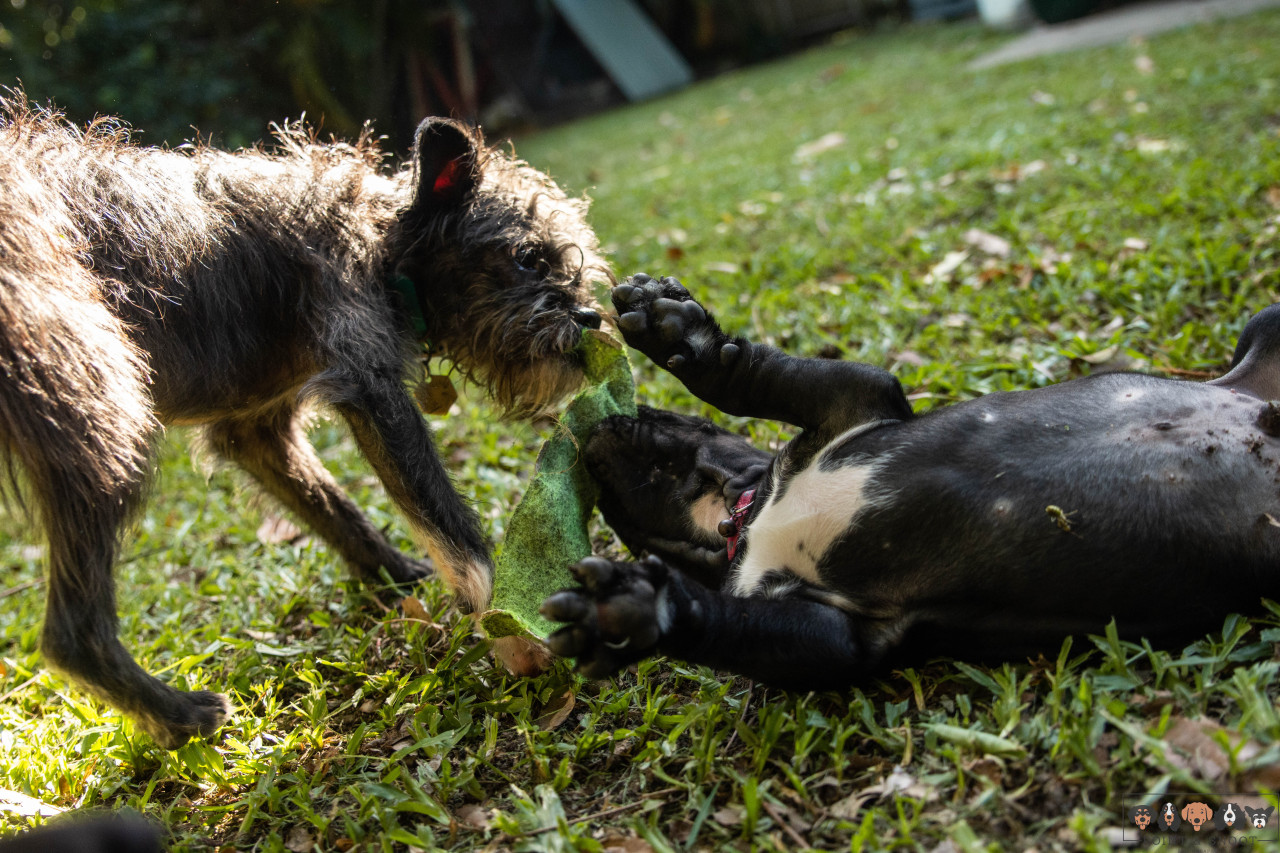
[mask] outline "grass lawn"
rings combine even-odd
[[[238,710],[218,740],[163,752],[114,714],[46,672],[35,647],[43,598],[39,536],[15,517],[0,518],[0,786],[60,807],[130,807],[170,825],[179,850],[652,850],[1107,849],[1119,837],[1121,796],[1134,792],[1262,791],[1280,787],[1280,617],[1234,619],[1185,650],[1081,636],[1045,658],[990,667],[939,659],[838,694],[793,695],[662,659],[608,683],[584,683],[564,667],[523,682],[495,670],[473,630],[435,582],[416,590],[426,618],[381,610],[321,545],[257,533],[272,507],[253,501],[238,476],[193,465],[188,433],[171,431],[160,478],[118,570],[124,640],[148,669],[182,685],[229,691]],[[1222,371],[1247,316],[1275,299],[1280,271],[1280,14],[1272,12],[1123,45],[971,73],[965,63],[1002,40],[972,24],[909,28],[841,39],[813,51],[519,141],[520,154],[595,200],[593,219],[620,271],[679,274],[728,326],[800,354],[834,354],[890,367],[922,409],[984,393],[1046,384],[1113,364],[1200,378]],[[444,454],[498,542],[543,436],[527,425],[497,425],[481,401],[464,399],[464,416],[436,421]],[[329,465],[378,524],[412,548],[385,495],[339,426],[323,423],[313,434]],[[642,399],[657,406],[702,410],[672,379],[636,361]],[[787,435],[776,425],[720,419],[766,445]],[[1097,589],[1099,598],[1142,595],[1142,589]],[[14,830],[33,820],[5,813],[0,828]],[[1258,590],[1240,590],[1241,606],[1256,605]]]

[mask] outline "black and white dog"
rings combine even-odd
[[[554,594],[542,607],[546,616],[569,624],[550,636],[550,648],[598,678],[657,652],[792,689],[844,686],[884,662],[889,652],[1011,657],[1056,648],[1069,633],[1101,632],[1113,617],[1122,636],[1183,640],[1219,625],[1228,613],[1256,611],[1263,596],[1280,597],[1280,405],[1280,339],[1280,304],[1265,309],[1245,326],[1229,374],[1204,384],[1131,373],[1100,374],[1041,389],[990,395],[916,416],[892,374],[866,364],[792,357],[770,347],[728,336],[678,281],[637,275],[612,291],[625,341],[674,374],[699,398],[729,414],[785,421],[803,431],[774,457],[704,420],[643,408],[636,419],[617,416],[600,424],[586,447],[588,465],[602,486],[602,515],[642,562],[625,564],[590,556],[572,568],[582,587]]]

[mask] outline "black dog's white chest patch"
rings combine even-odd
[[[825,452],[816,455],[807,467],[789,477],[771,493],[751,524],[747,536],[747,549],[734,569],[726,589],[739,596],[758,594],[768,576],[786,572],[818,588],[827,586],[817,569],[823,557],[856,524],[857,518],[869,508],[887,501],[888,495],[877,485],[876,476],[883,463],[881,459],[837,466],[823,466]],[[835,447],[849,438],[847,433],[828,447]]]

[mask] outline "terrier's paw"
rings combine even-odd
[[[224,695],[207,691],[182,692],[174,690],[171,694],[164,710],[147,714],[140,714],[135,718],[138,724],[157,744],[166,749],[176,749],[186,744],[193,738],[208,738],[218,731],[230,716],[232,707]]]
[[[557,656],[577,658],[576,668],[589,678],[604,678],[652,654],[662,634],[658,612],[660,592],[667,580],[667,569],[660,559],[651,556],[639,563],[620,563],[593,556],[569,567],[581,588],[560,591],[546,599],[541,608],[542,614],[552,620],[570,623],[548,637],[547,645]]]
[[[619,318],[618,327],[627,343],[682,379],[701,368],[727,364],[736,356],[738,347],[729,341],[715,321],[678,280],[669,277],[656,280],[644,274],[637,274],[613,289],[611,297]]]

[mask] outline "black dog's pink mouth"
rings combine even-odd
[[[755,487],[741,492],[730,508],[730,517],[720,524],[719,532],[726,537],[727,545],[727,557],[732,562],[736,556],[739,540],[746,525],[746,519],[753,505],[756,492]]]
[[[585,445],[587,468],[601,488],[599,504],[603,517],[632,552],[657,554],[681,567],[702,572],[722,572],[730,559],[726,552],[726,535],[719,526],[733,519],[743,496],[763,483],[772,455],[753,448],[743,437],[732,434],[702,419],[640,407],[636,417],[612,416],[598,425]],[[739,523],[728,533],[737,539],[749,517],[749,506],[736,514]]]

